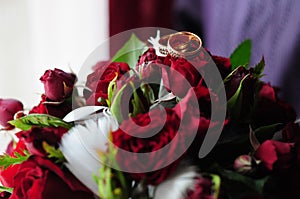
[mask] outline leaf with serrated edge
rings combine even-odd
[[[45,114],[30,114],[15,120],[9,121],[10,124],[22,130],[30,130],[30,128],[34,126],[41,127],[62,127],[70,129],[72,126],[72,124],[66,122],[59,118]]]
[[[43,142],[42,145],[44,149],[48,155],[49,158],[54,158],[58,159],[56,161],[56,163],[60,163],[65,162],[65,159],[63,153],[59,150],[61,149],[56,149],[55,147],[51,146],[48,144],[46,143],[48,142]]]
[[[22,162],[27,160],[29,158],[30,154],[28,152],[24,151],[25,155],[22,155],[16,152],[14,153],[16,157],[12,157],[9,155],[8,154],[0,155],[0,168],[3,167],[5,169],[10,166],[13,165],[17,164],[21,164]]]

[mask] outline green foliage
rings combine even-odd
[[[265,61],[263,56],[259,63],[255,65],[253,73],[254,73],[254,77],[261,78],[263,75],[262,74],[264,70],[265,65]]]
[[[242,105],[243,98],[242,89],[244,80],[251,74],[247,74],[241,81],[238,88],[233,96],[229,99],[227,104],[228,106],[228,108],[231,112],[232,117],[234,118],[238,118],[240,117],[240,113],[242,109]]]
[[[13,188],[6,187],[2,186],[0,186],[0,194],[1,192],[5,192],[12,193],[13,192]]]
[[[118,169],[118,164],[116,160],[117,149],[114,146],[112,142],[108,142],[108,151],[110,152],[104,152],[100,151],[99,154],[100,158],[104,164],[103,165],[99,170],[99,175],[94,177],[95,182],[98,184],[99,194],[100,198],[111,199],[128,199],[129,197],[130,183],[127,183],[126,179],[123,172]],[[117,169],[110,168],[112,167],[108,165],[112,165]],[[111,138],[111,133],[110,136]]]
[[[17,152],[14,153],[15,157],[12,157],[9,155],[8,154],[0,155],[0,168],[3,167],[5,169],[12,165],[20,164],[28,159],[30,155],[28,151],[24,151],[25,154],[23,155]]]
[[[132,68],[134,68],[140,55],[141,55],[143,51],[146,46],[146,44],[140,40],[138,38],[135,34],[132,34],[129,40],[125,43],[123,47],[118,50],[118,51],[112,59],[112,62],[125,62]]]
[[[65,162],[65,159],[63,154],[60,149],[56,149],[55,147],[51,146],[48,144],[46,143],[48,142],[43,142],[42,145],[44,149],[48,155],[48,158],[54,158],[56,159],[55,163],[61,163]]]
[[[69,129],[74,125],[71,124],[66,122],[59,118],[45,114],[30,114],[15,120],[9,121],[10,124],[22,130],[30,130],[32,126],[43,127],[63,127]]]
[[[239,66],[245,65],[245,66],[249,63],[251,56],[251,52],[252,44],[250,39],[246,39],[248,40],[243,41],[234,51],[230,56],[230,61],[232,66],[232,70],[234,70]]]

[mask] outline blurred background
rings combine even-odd
[[[38,79],[46,69],[57,67],[67,71],[71,69],[76,73],[92,51],[111,36],[133,28],[149,26],[191,31],[199,35],[203,41],[203,46],[209,49],[214,54],[228,57],[238,44],[244,40],[250,38],[253,46],[251,61],[252,65],[258,62],[264,54],[266,65],[264,80],[282,88],[281,97],[293,104],[300,114],[300,68],[298,58],[300,54],[300,0],[245,0],[241,1],[233,0],[124,0],[53,0],[49,1],[29,0],[0,0],[0,98],[16,98],[21,100],[27,108],[39,103],[40,95],[43,91],[42,86]],[[107,49],[103,56],[108,58],[110,53],[114,53],[118,47],[114,45],[112,49]],[[151,35],[143,34],[141,39],[146,39]]]

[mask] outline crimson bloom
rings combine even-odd
[[[15,112],[16,113],[23,110],[23,104],[19,101],[15,99],[1,99],[0,97],[0,126],[1,126],[5,129],[10,129],[15,128],[12,126],[7,122],[14,119]]]

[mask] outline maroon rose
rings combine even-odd
[[[295,145],[292,143],[286,143],[278,141],[272,140],[268,140],[261,144],[261,145],[258,149],[255,154],[256,158],[257,158],[262,161],[262,163],[267,170],[271,171],[275,169],[288,169],[293,163],[294,155],[292,152],[292,147]]]
[[[184,58],[180,57],[179,58],[175,58],[171,59],[171,67],[169,68],[165,67],[163,70],[163,79],[165,86],[169,89],[177,96],[181,97],[181,98],[185,96],[189,89],[198,85],[201,79],[201,76],[197,69],[202,66],[200,66],[196,68],[196,65],[194,65],[189,61]]]
[[[50,100],[54,101],[59,102],[64,100],[72,94],[74,83],[75,85],[76,78],[75,74],[71,73],[67,73],[59,69],[55,68],[54,70],[46,70],[44,74],[40,79],[44,85],[45,93],[46,97]]]
[[[116,77],[119,79],[123,76],[129,76],[129,73],[128,73],[130,69],[127,63],[119,62],[114,62],[110,63],[106,62],[100,62],[94,67],[95,71],[89,75],[88,74],[86,85],[91,91],[85,90],[84,91],[85,98],[87,99],[87,104],[90,105],[106,105],[106,101],[105,101],[108,97],[108,87],[111,81]]]
[[[199,84],[199,86],[190,89],[186,95],[174,108],[175,111],[182,121],[181,127],[185,133],[187,131],[186,140],[193,139],[193,143],[186,143],[190,144],[188,152],[189,150],[191,156],[197,156],[203,141],[209,128],[213,131],[215,131],[224,126],[220,121],[210,121],[211,113],[211,107],[212,101],[219,112],[223,108],[219,103],[218,96],[209,90],[205,85]],[[195,133],[195,135],[192,134]]]
[[[0,126],[7,130],[14,128],[13,126],[7,122],[14,119],[15,112],[16,113],[23,110],[23,105],[20,101],[13,99],[1,99],[0,97]]]
[[[52,127],[47,127],[43,128],[37,127],[32,127],[30,130],[26,131],[22,131],[17,134],[18,137],[25,143],[27,148],[31,154],[40,155],[40,156],[44,156],[47,154],[46,153],[43,148],[43,142],[45,142],[50,145],[56,147],[58,147],[58,143],[59,143],[63,134],[67,132],[69,130],[68,129],[61,127],[56,127],[58,128]]]
[[[119,165],[123,168],[131,169],[132,168],[137,168],[144,171],[143,173],[131,173],[131,175],[134,179],[139,181],[144,180],[146,184],[151,184],[156,185],[160,183],[173,172],[177,165],[178,161],[174,161],[171,165],[169,160],[173,160],[175,154],[182,153],[184,149],[184,145],[178,135],[175,140],[175,135],[184,132],[178,132],[180,120],[176,113],[170,109],[166,109],[166,120],[163,124],[162,117],[162,112],[158,109],[154,109],[145,114],[140,114],[133,118],[123,121],[119,129],[112,133],[113,139],[113,143],[118,147],[124,150],[135,153],[145,153],[156,152],[150,154],[151,158],[145,157],[147,160],[142,157],[137,157],[133,155],[128,157],[121,154],[123,153],[118,152],[116,157]],[[172,141],[172,146],[175,146],[166,151],[157,151]],[[164,167],[166,162],[170,166]],[[151,114],[151,121],[149,115],[149,114]],[[131,125],[133,121],[135,125]],[[144,136],[142,138],[136,136]],[[147,172],[155,170],[155,172]],[[138,127],[134,126],[138,124]]]
[[[137,64],[137,69],[152,62],[153,63],[162,64],[170,66],[171,62],[170,61],[171,58],[170,55],[166,56],[167,57],[157,56],[156,54],[156,50],[154,48],[150,48],[145,52],[144,52],[142,56],[140,56],[138,61]]]
[[[94,198],[93,194],[71,174],[68,170],[62,169],[48,159],[43,158],[38,156],[31,156],[30,158],[21,164],[15,176],[9,176],[13,177],[14,183],[14,190],[10,198],[11,199],[54,199],[52,198],[60,199],[73,198],[71,199]]]
[[[290,122],[294,122],[296,118],[296,115],[295,111],[292,106],[278,98],[276,91],[270,84],[261,83],[261,85],[258,93],[257,100],[255,107],[256,107],[253,114],[253,126],[255,127],[271,125],[273,124],[280,123],[286,124]]]
[[[11,165],[7,168],[5,169],[0,167],[0,181],[4,186],[9,187],[13,187],[14,184],[13,179],[13,175],[14,177],[17,173],[19,168],[19,164],[14,164],[16,165]],[[15,157],[16,159],[16,154],[14,153],[17,153],[24,156],[24,150],[26,150],[26,147],[24,142],[23,141],[19,141],[14,148],[13,145],[10,145],[7,150],[6,153],[12,157]]]
[[[72,102],[67,100],[62,103],[56,104],[50,103],[49,104],[45,95],[42,95],[41,98],[42,98],[39,104],[31,109],[29,113],[30,114],[36,113],[41,114],[48,114],[59,118],[63,118],[66,115],[71,111],[72,111]]]

